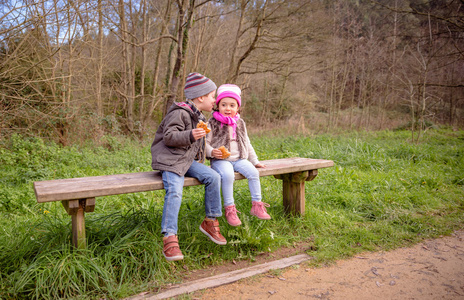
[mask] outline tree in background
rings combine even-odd
[[[243,117],[254,125],[282,124],[315,130],[332,130],[339,128],[364,130],[400,127],[408,122],[415,141],[431,123],[463,126],[464,70],[463,42],[464,12],[462,1],[442,0],[423,1],[415,0],[402,1],[394,0],[371,1],[247,0],[126,0],[110,1],[100,0],[63,2],[59,0],[42,0],[31,5],[28,1],[4,2],[0,3],[0,123],[2,136],[17,132],[34,135],[49,136],[65,145],[87,139],[100,140],[104,134],[128,134],[143,138],[154,130],[171,103],[183,99],[183,83],[187,74],[193,71],[204,73],[218,84],[229,82],[238,84],[243,88],[245,109]]]
[[[72,41],[76,32],[69,25],[73,17],[72,7],[67,7],[54,2],[52,7],[46,7],[43,1],[32,5],[17,7],[4,6],[3,11],[7,13],[2,16],[4,24],[0,35],[2,48],[0,62],[0,81],[1,105],[4,118],[2,124],[6,130],[55,135],[62,144],[67,145],[69,128],[74,115],[72,104],[72,87],[71,82],[73,74],[74,48]]]

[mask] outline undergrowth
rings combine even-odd
[[[184,188],[184,198],[179,218],[179,242],[186,259],[170,264],[163,258],[160,230],[164,191],[157,191],[97,198],[95,212],[86,214],[87,249],[79,251],[71,248],[71,221],[60,203],[37,204],[31,183],[39,180],[150,171],[150,140],[143,143],[122,138],[106,137],[106,147],[90,145],[64,148],[37,138],[26,138],[16,135],[0,143],[0,229],[0,299],[61,298],[121,298],[181,281],[183,271],[204,268],[233,260],[253,260],[258,254],[303,241],[312,244],[308,252],[316,264],[352,256],[363,251],[387,250],[450,233],[464,224],[464,133],[447,130],[429,130],[417,145],[409,142],[409,132],[403,131],[311,136],[252,136],[252,143],[261,160],[298,156],[334,160],[335,167],[320,170],[316,180],[306,183],[306,214],[302,217],[284,216],[282,204],[282,188],[280,182],[272,177],[262,177],[261,182],[264,201],[270,204],[271,221],[262,221],[250,216],[251,202],[246,180],[235,182],[235,198],[243,225],[232,228],[220,217],[221,231],[228,240],[228,246],[219,246],[209,241],[198,229],[204,214],[204,190],[202,186]]]

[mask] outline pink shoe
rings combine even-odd
[[[271,217],[267,212],[265,207],[270,207],[270,205],[266,203],[259,201],[252,201],[252,207],[250,213],[250,214],[255,216],[260,219],[267,220],[271,219]]]
[[[225,206],[225,216],[228,223],[232,226],[237,226],[241,225],[241,222],[237,215],[237,212],[241,213],[237,210],[235,205]]]

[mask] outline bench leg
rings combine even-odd
[[[276,178],[283,180],[283,205],[286,213],[289,213],[295,215],[304,215],[305,211],[305,181],[309,181],[314,179],[317,175],[317,170],[313,170],[309,171],[299,172],[294,173],[278,175],[273,176]]]
[[[62,201],[62,203],[67,212],[72,218],[72,242],[74,247],[78,249],[85,249],[87,245],[86,241],[85,224],[85,212],[93,212],[95,205],[95,198],[87,198],[89,199],[72,200]]]
[[[84,210],[82,206],[80,206],[77,211],[76,214],[71,215],[72,219],[72,241],[74,246],[78,249],[85,249],[86,247],[86,242],[85,223]]]

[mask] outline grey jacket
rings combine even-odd
[[[196,140],[193,137],[192,131],[196,126],[199,121],[198,116],[184,103],[174,103],[171,107],[159,126],[155,135],[154,141],[151,146],[152,162],[152,167],[154,170],[169,171],[177,174],[183,177],[190,167],[194,160],[196,155],[200,152],[205,142],[204,138]]]

